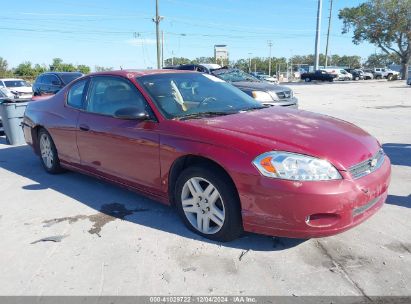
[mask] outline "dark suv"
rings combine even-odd
[[[35,81],[33,85],[33,96],[51,95],[55,94],[65,86],[72,81],[78,78],[83,76],[83,74],[79,72],[47,72],[38,76]]]

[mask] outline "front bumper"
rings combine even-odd
[[[296,97],[292,97],[290,98],[277,100],[272,102],[263,102],[264,105],[275,106],[279,106],[293,108],[298,109],[298,100]]]
[[[389,158],[385,156],[384,164],[376,171],[359,179],[353,180],[347,172],[341,172],[343,179],[335,181],[305,182],[279,180],[258,176],[250,177],[242,181],[239,190],[242,207],[242,214],[244,230],[274,236],[294,237],[299,238],[322,237],[337,234],[349,229],[363,222],[381,208],[387,197],[391,171]]]

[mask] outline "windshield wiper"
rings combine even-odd
[[[181,120],[195,118],[209,117],[216,116],[223,116],[227,115],[234,114],[238,113],[238,111],[229,112],[217,111],[206,111],[208,112],[203,112],[188,114],[183,116],[177,117],[174,119]]]
[[[243,109],[240,110],[240,112],[246,111],[250,111],[262,109],[270,107],[267,105],[259,105],[261,106],[256,106]]]

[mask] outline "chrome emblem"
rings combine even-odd
[[[371,160],[370,165],[371,167],[375,167],[377,164],[378,160],[375,158]]]

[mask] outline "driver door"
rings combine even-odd
[[[96,76],[91,78],[85,110],[79,114],[77,129],[77,142],[82,166],[87,170],[111,179],[139,188],[144,191],[154,191],[160,188],[159,139],[157,131],[158,125],[147,102],[137,88],[128,79],[112,76]],[[133,120],[116,118],[115,114],[117,110],[131,107],[146,111],[152,116],[152,120]]]

